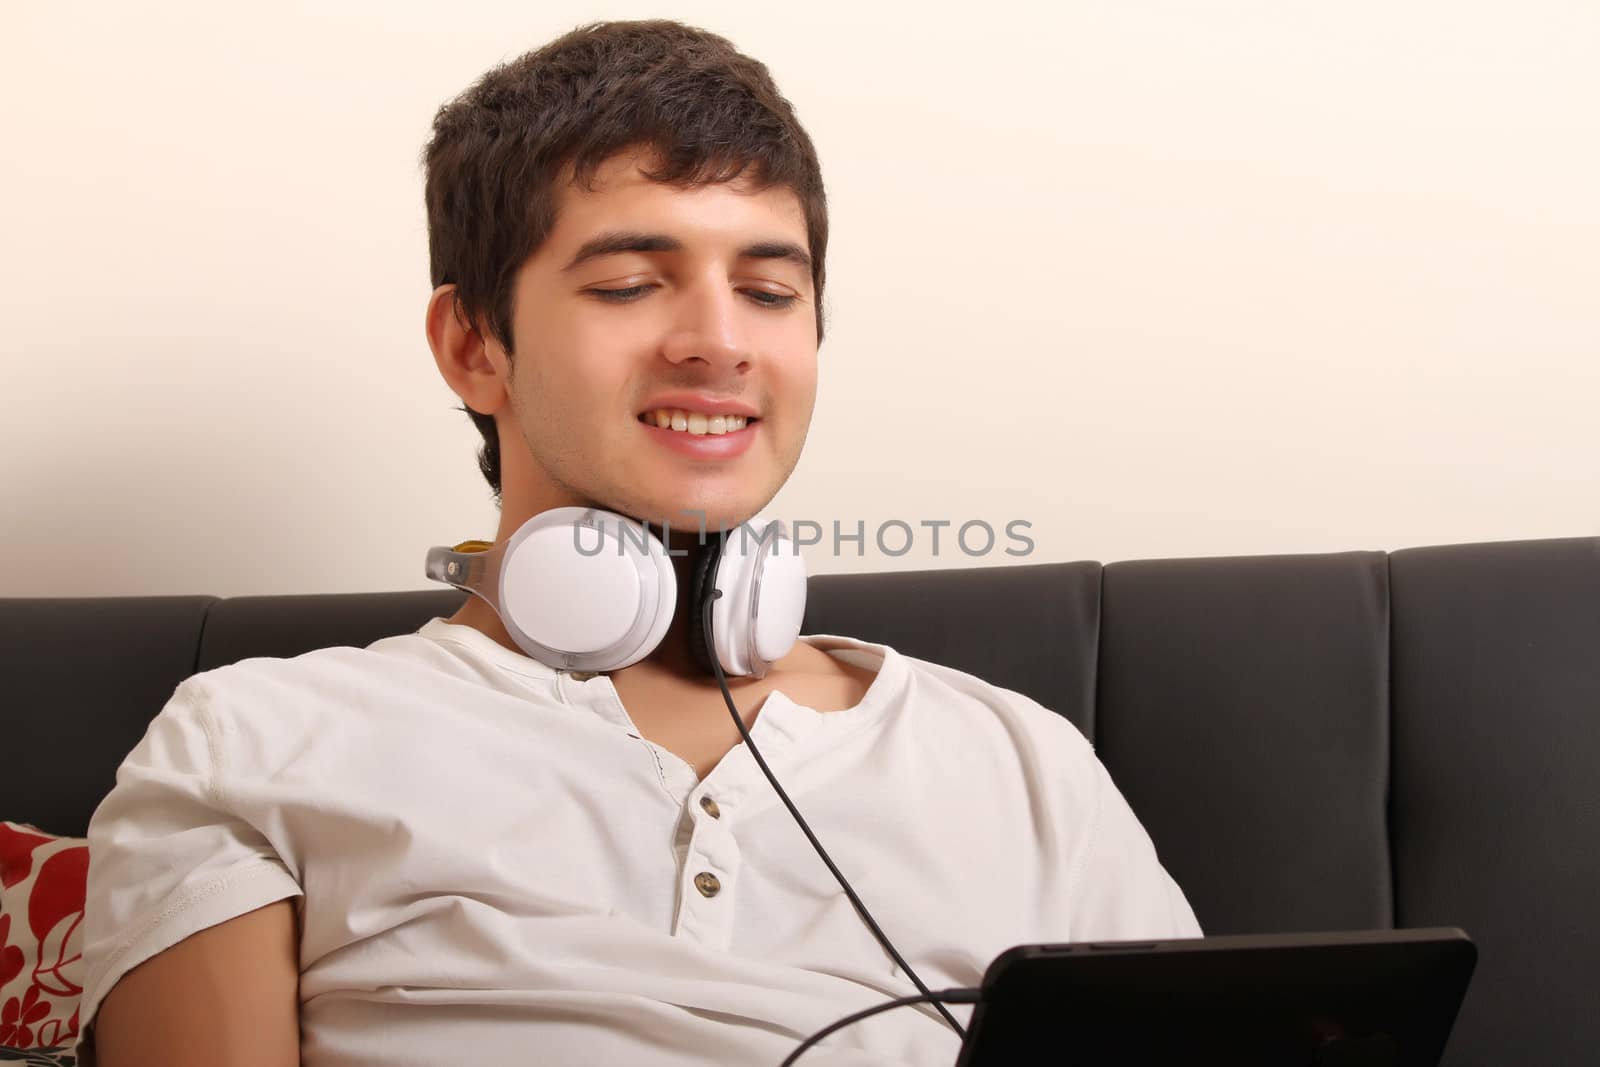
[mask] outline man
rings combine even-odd
[[[100,1064],[440,1064],[445,1063],[776,1064],[805,1036],[839,1017],[915,990],[868,931],[749,757],[715,681],[693,665],[687,577],[699,531],[674,534],[680,603],[664,641],[643,660],[603,675],[556,670],[523,654],[492,607],[472,597],[454,617],[368,647],[235,664],[185,681],[127,761],[93,821],[83,1026],[94,1023]],[[718,37],[667,21],[587,26],[491,73],[439,113],[426,158],[433,282],[425,330],[439,368],[486,438],[479,464],[501,501],[500,544],[533,516],[560,506],[600,507],[663,528],[698,512],[713,529],[754,517],[796,466],[815,397],[827,224],[820,170],[810,141],[763,68]],[[1192,912],[1084,739],[1063,719],[1018,695],[863,641],[804,638],[763,677],[731,680],[734,703],[768,761],[912,969],[933,989],[976,984],[993,955],[1020,941],[1197,936]],[[806,1057],[814,1064],[950,1064],[960,1039],[926,1006],[890,1013],[842,1031]]]

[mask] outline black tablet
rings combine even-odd
[[[1476,947],[1462,930],[1452,928],[1315,934],[1226,936],[1189,940],[1018,946],[998,956],[988,968],[957,1067],[1016,1067],[1028,1064],[1069,1064],[1075,1067],[1145,1064],[1246,1067],[1434,1067],[1440,1059],[1476,961]]]

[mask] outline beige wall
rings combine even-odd
[[[428,545],[493,534],[495,512],[472,459],[476,436],[432,367],[420,329],[428,282],[417,156],[434,109],[488,66],[591,17],[670,14],[720,31],[769,64],[820,145],[834,225],[822,393],[805,460],[771,511],[794,519],[1031,521],[1035,561],[1320,551],[1596,533],[1600,520],[1600,6],[1592,3],[1092,3],[962,6],[862,4],[778,5],[507,3],[440,4],[236,5],[11,5],[0,50],[0,193],[6,209],[0,272],[0,595],[245,594],[418,588]],[[813,571],[969,565],[948,543],[936,560],[925,536],[904,558],[809,556]]]

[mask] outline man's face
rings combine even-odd
[[[625,152],[601,166],[591,191],[569,184],[559,198],[556,227],[515,279],[511,410],[502,413],[506,450],[519,431],[529,456],[516,458],[535,501],[598,506],[684,531],[699,521],[685,509],[702,510],[711,529],[744,521],[768,503],[798,463],[814,404],[818,340],[806,228],[799,198],[786,188],[755,191],[745,180],[686,188],[652,182],[639,172],[654,160]]]

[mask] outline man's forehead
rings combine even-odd
[[[578,182],[570,164],[557,187],[555,220],[547,244],[573,248],[602,231],[684,231],[673,235],[692,240],[698,234],[705,236],[723,235],[731,241],[791,239],[805,244],[807,233],[804,211],[797,194],[785,185],[763,186],[747,173],[731,180],[687,185],[655,181],[647,176],[660,162],[653,152],[632,150],[615,154],[599,164],[588,182]]]

